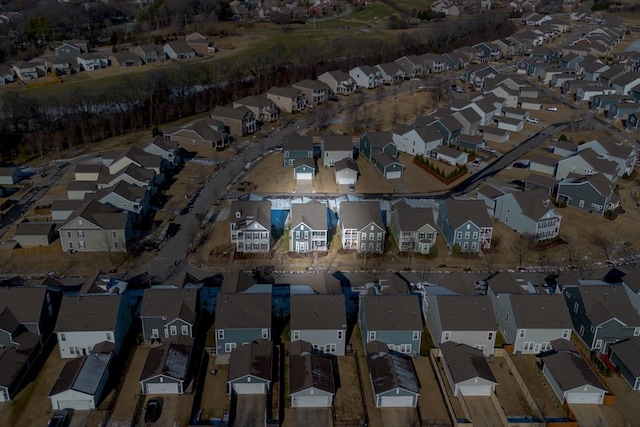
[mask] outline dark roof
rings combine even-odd
[[[344,294],[339,294],[335,295],[291,295],[291,309],[290,324],[291,330],[325,330],[330,329],[334,330],[347,328],[345,300]]]
[[[431,208],[416,207],[412,207],[404,201],[400,201],[392,206],[392,213],[397,216],[401,231],[417,231],[425,225],[429,225],[435,229],[435,225],[433,211]]]
[[[640,316],[630,300],[624,286],[604,285],[590,285],[586,286],[579,286],[579,292],[585,308],[587,316],[591,321],[596,326],[615,318],[629,327],[640,327]]]
[[[378,146],[383,147],[393,142],[393,133],[390,131],[377,131],[375,132],[367,132],[366,134],[368,138],[369,142],[372,147]]]
[[[573,329],[572,322],[563,294],[509,294],[507,295],[501,295],[500,298],[508,298],[511,302],[514,317],[517,328],[534,329]]]
[[[141,382],[159,375],[163,375],[180,380],[184,380],[186,376],[193,344],[193,338],[183,335],[176,337],[172,337],[166,341],[159,347],[155,347],[149,350],[145,364],[140,377]]]
[[[418,380],[411,360],[410,358],[391,351],[369,351],[369,349],[379,349],[386,348],[385,344],[369,346],[373,343],[368,343],[367,348],[367,358],[375,395],[399,388],[405,390],[418,394],[419,390]]]
[[[186,54],[192,53],[194,52],[187,42],[181,41],[175,40],[177,41],[172,41],[167,43],[176,54],[183,54],[188,53]]]
[[[92,181],[70,181],[67,185],[67,190],[70,191],[86,191],[90,192],[96,189],[96,182]]]
[[[331,359],[316,354],[308,353],[301,355],[291,355],[289,368],[290,388],[290,393],[296,393],[310,388],[314,388],[335,394],[335,384],[333,367]]]
[[[271,294],[226,294],[217,299],[216,312],[216,329],[242,329],[271,328]]]
[[[298,203],[291,203],[291,224],[293,228],[302,223],[306,224],[308,226],[313,230],[328,230],[327,219],[327,208],[325,204],[313,201],[304,204]]]
[[[51,396],[69,390],[73,390],[91,395],[95,395],[97,392],[103,377],[106,374],[109,363],[112,357],[112,353],[91,353],[89,355],[72,360],[66,363],[58,378],[49,394]]]
[[[465,344],[461,344],[451,341],[440,344],[440,349],[445,363],[448,367],[448,370],[451,374],[454,384],[455,384],[475,378],[480,378],[497,384],[497,380],[485,358],[482,351],[471,347]]]
[[[300,90],[290,87],[279,87],[273,86],[268,90],[267,94],[271,94],[287,98],[294,99],[300,96],[301,94]]]
[[[448,218],[449,222],[454,229],[456,229],[468,221],[472,222],[479,227],[493,227],[492,221],[487,212],[485,202],[481,200],[446,200],[445,202],[448,212]]]
[[[22,354],[13,348],[0,348],[0,386],[9,387],[17,377],[25,363],[27,362],[28,356]]]
[[[232,201],[230,208],[230,222],[240,223],[241,222],[247,222],[254,220],[269,231],[271,228],[271,202],[267,201],[235,200],[237,201]],[[236,218],[236,213],[240,211],[240,218]]]
[[[226,294],[230,294],[241,293],[245,291],[257,283],[257,281],[252,276],[245,272],[241,270],[238,270],[227,273],[225,272],[221,287],[221,293]]]
[[[46,287],[35,287],[13,286],[0,289],[0,311],[8,307],[16,318],[21,324],[34,323],[39,323],[42,309],[47,291]]]
[[[179,318],[193,325],[195,321],[196,313],[196,307],[198,296],[197,289],[145,289],[143,296],[140,317],[161,317],[166,316],[168,322]]]
[[[377,201],[345,201],[340,204],[339,210],[339,214],[341,221],[345,228],[360,230],[372,223],[384,230],[385,228],[382,218],[380,207],[380,203]]]
[[[546,187],[553,188],[559,181],[551,177],[531,172],[524,181]]]
[[[284,151],[313,151],[313,137],[308,135],[304,135],[293,134],[286,138],[283,143]]]
[[[352,151],[354,146],[352,137],[348,135],[329,134],[322,137],[322,146],[325,151]]]
[[[232,381],[250,375],[270,382],[272,378],[272,363],[273,345],[270,341],[263,339],[259,339],[251,343],[234,348],[231,353],[229,368],[228,381]]]
[[[367,295],[361,297],[361,308],[364,312],[364,316],[366,323],[366,329],[370,331],[423,331],[422,317],[418,297],[415,295],[389,295],[385,296]]]
[[[359,169],[356,162],[353,159],[349,158],[345,158],[335,162],[334,166],[334,170],[339,171],[347,169],[350,169],[359,172]]]
[[[115,331],[119,315],[121,296],[63,296],[61,306],[55,328],[55,332],[109,331]]]
[[[99,173],[103,166],[102,164],[93,163],[91,164],[79,164],[74,168],[74,172],[77,173]]]
[[[485,296],[473,295],[441,295],[435,297],[435,303],[439,309],[440,318],[443,330],[456,331],[493,331],[497,330],[496,320],[492,306],[491,299]]]
[[[312,168],[315,172],[315,162],[313,158],[305,157],[301,157],[303,158],[297,158],[294,160],[293,167],[295,169],[302,167]]]
[[[234,120],[243,120],[247,115],[251,116],[255,115],[250,111],[246,107],[232,108],[221,106],[217,106],[212,110],[211,115],[213,117],[219,117],[228,118]]]
[[[558,217],[559,215],[554,209],[555,206],[551,203],[548,193],[540,189],[530,190],[519,192],[511,193],[521,209],[521,213],[534,221],[538,222],[552,210]]]
[[[21,328],[21,324],[20,323],[9,307],[4,307],[0,313],[0,330],[7,332],[12,335],[12,339],[18,333]]]
[[[81,200],[58,199],[53,201],[51,208],[51,211],[76,211],[84,205],[84,201]]]
[[[607,390],[598,377],[581,355],[571,352],[561,351],[542,358],[544,365],[558,384],[561,390],[566,392],[586,385],[590,385],[605,391]]]
[[[39,236],[48,235],[55,226],[55,223],[45,222],[23,222],[18,224],[17,228],[14,234],[16,236]]]
[[[128,217],[126,213],[102,204],[95,200],[90,200],[83,206],[71,214],[65,223],[61,227],[62,229],[78,217],[80,217],[96,225],[101,228],[108,230],[125,230],[128,221]]]
[[[618,357],[626,369],[635,377],[640,377],[640,337],[632,337],[609,345],[609,349]]]
[[[315,272],[311,274],[303,273],[279,274],[275,280],[276,284],[286,284],[292,286],[298,286],[305,285],[309,287],[318,294],[339,294],[342,292],[340,280],[335,277],[329,272]]]

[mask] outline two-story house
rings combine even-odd
[[[329,89],[328,85],[321,81],[315,80],[306,79],[296,83],[292,84],[292,88],[296,89],[301,91],[308,103],[315,105],[320,104],[328,100],[329,96]]]
[[[463,252],[479,252],[480,250],[490,248],[493,230],[493,224],[487,212],[485,204],[482,200],[447,200],[439,205],[437,224],[448,246],[455,249],[456,248]]]
[[[198,312],[198,294],[197,289],[156,289],[152,288],[144,290],[141,306],[140,318],[142,325],[142,334],[144,342],[161,342],[172,337],[181,336],[194,337],[196,317]]]
[[[437,234],[432,208],[423,208],[413,207],[409,205],[404,201],[399,201],[392,206],[389,226],[399,250],[414,253],[428,254],[436,242]]]
[[[312,201],[304,204],[300,203],[292,203],[290,212],[289,251],[301,252],[326,251],[328,248],[328,239],[327,208],[326,204],[315,201]]]
[[[587,149],[591,149],[597,153],[602,158],[616,162],[618,165],[618,169],[622,175],[626,174],[628,175],[633,172],[637,156],[637,150],[632,146],[613,137],[603,138],[593,140],[577,146],[576,150],[578,153]]]
[[[257,129],[256,115],[245,107],[233,108],[217,106],[211,112],[210,117],[223,123],[227,132],[233,135],[244,136],[255,133]]]
[[[355,250],[359,252],[378,253],[383,253],[384,251],[386,233],[384,224],[382,218],[379,202],[375,201],[343,201],[339,207],[339,220],[341,237],[342,249]]]
[[[161,136],[156,136],[147,144],[143,146],[142,150],[153,155],[159,156],[168,162],[169,168],[173,168],[180,164],[182,160],[180,154],[180,146],[178,142],[166,139]]]
[[[364,345],[373,341],[380,341],[387,345],[389,349],[405,354],[414,355],[419,354],[423,328],[422,317],[418,297],[414,295],[388,295],[384,296],[372,295],[364,295],[360,297],[359,319]]]
[[[339,70],[326,72],[318,76],[318,80],[326,84],[333,94],[350,95],[354,93],[356,89],[356,84],[349,74]]]
[[[556,237],[559,233],[562,216],[556,212],[547,192],[540,190],[525,191],[512,193],[507,193],[496,198],[495,203],[494,215],[501,222],[507,225],[519,233],[530,236],[537,241],[548,240]]]
[[[602,215],[608,211],[615,209],[619,204],[619,196],[614,193],[615,184],[601,174],[587,176],[581,176],[569,177],[560,181],[557,185],[557,193],[556,198],[557,202]]]
[[[374,154],[378,153],[390,157],[397,157],[397,148],[393,142],[393,133],[389,131],[380,131],[376,132],[369,132],[365,133],[360,137],[359,146],[360,153],[370,160],[372,159]]]
[[[180,144],[191,149],[206,148],[221,149],[227,146],[230,142],[230,136],[225,132],[226,126],[221,121],[209,118],[207,118],[184,126],[165,130],[162,138],[168,142]]]
[[[406,75],[406,74],[402,67],[398,63],[394,62],[378,64],[374,67],[379,70],[384,85],[396,84],[404,80]]]
[[[248,96],[233,102],[233,107],[235,108],[244,107],[253,113],[258,121],[265,122],[273,122],[279,119],[279,109],[273,101],[264,96]]]
[[[354,144],[351,136],[347,135],[327,134],[322,137],[321,144],[321,149],[323,166],[328,167],[334,166],[336,162],[346,158],[353,159]]]
[[[355,82],[356,86],[368,89],[372,89],[381,86],[383,82],[382,76],[380,70],[373,67],[367,66],[361,66],[353,68],[349,71],[349,75],[353,80]]]
[[[145,187],[141,187],[122,180],[112,187],[106,187],[94,193],[86,195],[84,199],[94,199],[105,205],[128,212],[132,222],[136,223],[142,221],[147,214],[150,208],[150,202],[151,192]]]
[[[443,143],[443,138],[438,128],[433,125],[422,127],[413,127],[403,124],[399,124],[394,127],[393,131],[392,140],[398,151],[404,152],[413,155],[417,155],[428,156],[430,152],[439,146]]]
[[[422,76],[425,72],[426,64],[419,56],[415,55],[408,55],[400,58],[395,61],[403,70],[408,77],[414,78]]]
[[[231,233],[231,243],[234,245],[237,252],[267,252],[270,250],[271,238],[271,206],[269,201],[250,201],[238,200],[231,203],[231,211],[229,220]]]
[[[308,101],[301,90],[295,88],[277,87],[271,87],[267,93],[267,98],[274,102],[280,110],[289,113],[293,113],[301,111],[306,108]]]
[[[313,138],[309,135],[299,135],[294,133],[286,138],[283,144],[283,152],[284,158],[283,165],[287,167],[294,167],[294,164],[297,159],[302,159],[306,158],[311,159],[313,156]]]
[[[314,351],[340,356],[345,356],[345,351],[347,328],[345,298],[343,294],[327,295],[313,294],[315,295],[291,295],[291,312],[290,329],[292,342],[302,340],[310,343]]]
[[[218,298],[216,306],[215,323],[216,351],[218,355],[230,354],[233,349],[259,339],[271,340],[272,314],[271,294],[226,294]]]

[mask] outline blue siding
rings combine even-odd
[[[290,210],[271,210],[271,232],[274,240],[278,240],[283,234],[287,217],[288,217]]]

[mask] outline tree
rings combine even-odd
[[[115,254],[126,254],[126,243],[122,234],[115,230],[103,230],[100,235],[96,243],[97,247],[107,254],[111,269],[114,269]]]
[[[25,37],[30,41],[38,41],[38,44],[43,43],[48,35],[52,34],[53,27],[50,21],[46,18],[42,16],[37,16],[27,20],[25,23],[24,30]]]
[[[595,246],[601,250],[604,255],[606,260],[610,260],[613,255],[614,250],[617,239],[618,232],[617,229],[613,233],[609,234],[601,231],[600,230],[592,232],[589,236],[591,243]]]
[[[519,265],[522,269],[524,266],[524,262],[531,250],[536,245],[536,241],[534,236],[530,233],[524,233],[519,235],[519,238],[516,239],[513,244],[513,248],[514,253],[518,256]]]

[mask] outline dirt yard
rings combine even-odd
[[[541,412],[546,417],[558,418],[567,416],[567,415],[561,403],[557,398],[541,371],[536,364],[535,356],[531,355],[521,355],[518,357],[513,357],[512,359],[518,371],[524,380]]]
[[[141,392],[140,382],[140,378],[150,347],[147,345],[140,345],[135,349],[135,353],[127,371],[123,373],[126,377],[119,394],[118,399],[115,403],[109,425],[114,427],[124,425],[132,422],[132,419],[138,398]]]
[[[507,364],[502,357],[496,357],[487,360],[495,376],[498,383],[496,390],[496,395],[506,416],[522,417],[523,416],[533,416],[534,414],[529,407]]]
[[[421,413],[421,418],[424,420],[445,422],[449,422],[449,416],[431,363],[429,357],[417,357],[412,360],[420,383],[420,395],[418,401],[419,408]]]
[[[230,400],[227,391],[228,364],[215,364],[215,357],[209,357],[208,370],[208,374],[205,380],[203,391],[201,407],[202,411],[201,419],[205,420],[214,419],[222,419],[224,413],[230,409]],[[216,375],[210,374],[216,370]]]

